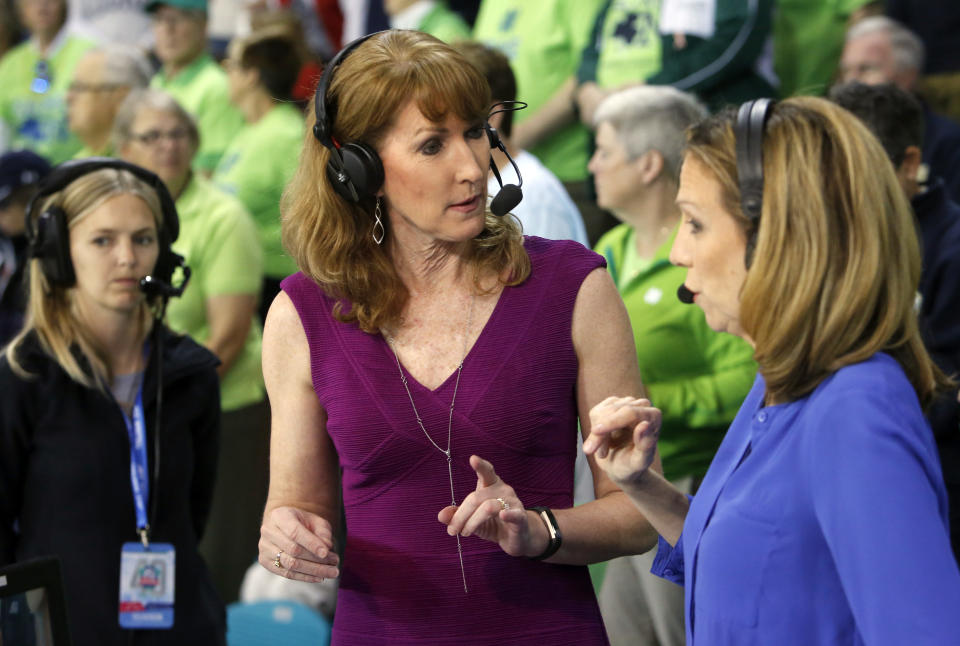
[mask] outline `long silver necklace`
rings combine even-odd
[[[476,295],[474,292],[471,299],[466,327],[464,331],[463,352],[458,365],[454,391],[449,408],[447,447],[442,449],[433,439],[425,428],[409,388],[407,379],[397,353],[394,338],[384,332],[384,336],[394,355],[400,373],[400,377],[409,399],[418,424],[424,434],[433,446],[446,457],[447,464],[452,506],[457,506],[452,476],[452,454],[451,449],[452,427],[452,420],[457,392],[467,349]],[[457,547],[465,593],[468,593],[468,589],[464,569],[460,537],[459,532],[456,536],[457,542]]]

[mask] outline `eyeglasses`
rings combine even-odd
[[[190,134],[187,128],[179,127],[165,132],[158,130],[151,130],[141,133],[131,133],[131,138],[145,145],[154,145],[160,142],[161,139],[167,139],[175,143],[185,140]]]
[[[86,83],[78,81],[73,81],[68,87],[68,92],[78,93],[87,92],[97,92],[113,90],[123,87],[123,85],[114,83],[102,83],[96,84]]]
[[[46,60],[41,59],[36,62],[34,77],[30,84],[31,91],[37,94],[44,94],[50,89],[52,80],[50,74],[49,66]]]

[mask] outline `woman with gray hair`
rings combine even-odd
[[[117,110],[131,90],[148,87],[153,71],[147,59],[134,47],[116,44],[110,44],[93,48],[82,56],[73,73],[73,77],[67,89],[67,113],[69,130],[83,142],[83,148],[73,157],[110,156],[114,153],[109,141]]]
[[[267,482],[268,423],[264,388],[260,365],[261,327],[255,316],[263,270],[261,246],[255,224],[242,204],[190,169],[200,139],[194,120],[169,94],[153,89],[132,92],[121,106],[114,125],[113,142],[118,156],[159,174],[174,197],[181,221],[181,233],[174,246],[192,269],[192,279],[182,297],[168,307],[168,323],[173,330],[190,335],[219,356],[224,433],[221,444],[217,486],[207,534],[200,548],[213,573],[218,589],[226,602],[236,600],[243,574],[256,555],[254,550],[259,532],[261,503],[266,499]],[[237,499],[249,501],[248,505],[234,503]]]
[[[668,258],[681,216],[675,203],[686,128],[706,116],[706,110],[690,95],[668,86],[639,86],[615,93],[602,102],[595,113],[596,150],[588,166],[595,177],[598,204],[623,222],[602,237],[595,250],[603,255],[628,311],[634,334],[638,363],[651,400],[663,413],[660,448],[665,476],[686,493],[693,493],[705,473],[727,427],[751,385],[756,371],[751,349],[742,339],[710,331],[701,310],[684,305],[674,296],[683,281],[685,269],[671,265]],[[600,606],[612,644],[658,644],[665,646],[684,643],[683,589],[650,573],[652,554],[621,557],[608,563],[600,595]]]

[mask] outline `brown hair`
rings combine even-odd
[[[301,270],[332,296],[347,302],[335,310],[339,320],[356,323],[365,331],[374,333],[398,320],[409,295],[388,254],[390,232],[387,228],[385,244],[379,246],[371,238],[373,203],[350,204],[336,193],[325,174],[330,152],[312,136],[314,110],[310,109],[300,164],[282,199],[282,237],[285,246]],[[425,33],[394,29],[369,38],[346,57],[333,75],[326,97],[334,137],[341,143],[361,141],[375,148],[407,101],[413,100],[427,119],[440,123],[450,111],[465,121],[485,120],[489,104],[489,87],[480,72],[449,46]],[[508,217],[500,218],[487,214],[484,231],[472,241],[468,261],[472,267],[478,291],[481,280],[495,274],[507,285],[520,284],[529,274],[530,266],[517,222]]]
[[[899,361],[924,406],[949,382],[931,360],[919,336],[914,304],[921,266],[920,248],[910,206],[882,147],[857,118],[822,98],[796,97],[775,105],[766,127],[763,142],[764,191],[761,217],[756,232],[742,211],[735,158],[734,112],[726,111],[691,128],[687,152],[709,167],[721,184],[725,210],[735,218],[748,236],[756,235],[755,254],[741,291],[740,324],[756,345],[755,357],[766,382],[768,395],[776,401],[790,401],[806,395],[833,372],[883,351]]]
[[[289,31],[278,25],[257,30],[244,37],[232,40],[228,49],[230,58],[243,69],[256,69],[261,84],[266,92],[276,101],[288,102],[292,101],[292,92],[302,64],[302,57],[296,43],[289,35]]]

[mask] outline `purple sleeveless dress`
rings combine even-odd
[[[446,459],[428,440],[418,426],[391,350],[382,336],[369,334],[332,318],[333,299],[300,272],[281,283],[297,309],[309,343],[313,386],[328,415],[327,430],[339,454],[347,532],[332,644],[353,646],[417,644],[579,646],[608,643],[588,572],[585,566],[556,565],[507,555],[495,544],[472,536],[461,539],[468,594],[464,590],[456,542],[437,519],[437,513],[451,502]],[[605,264],[602,258],[577,243],[526,237],[525,245],[532,261],[532,274],[522,285],[505,288],[485,328],[465,359],[455,404],[451,442],[454,488],[458,503],[475,489],[477,479],[467,460],[474,453],[490,461],[501,478],[515,489],[524,506],[572,507],[577,426],[575,386],[578,365],[571,337],[572,310],[580,285],[590,271]],[[432,392],[408,375],[409,388],[427,430],[440,447],[446,446],[448,412],[456,378],[456,372]]]

